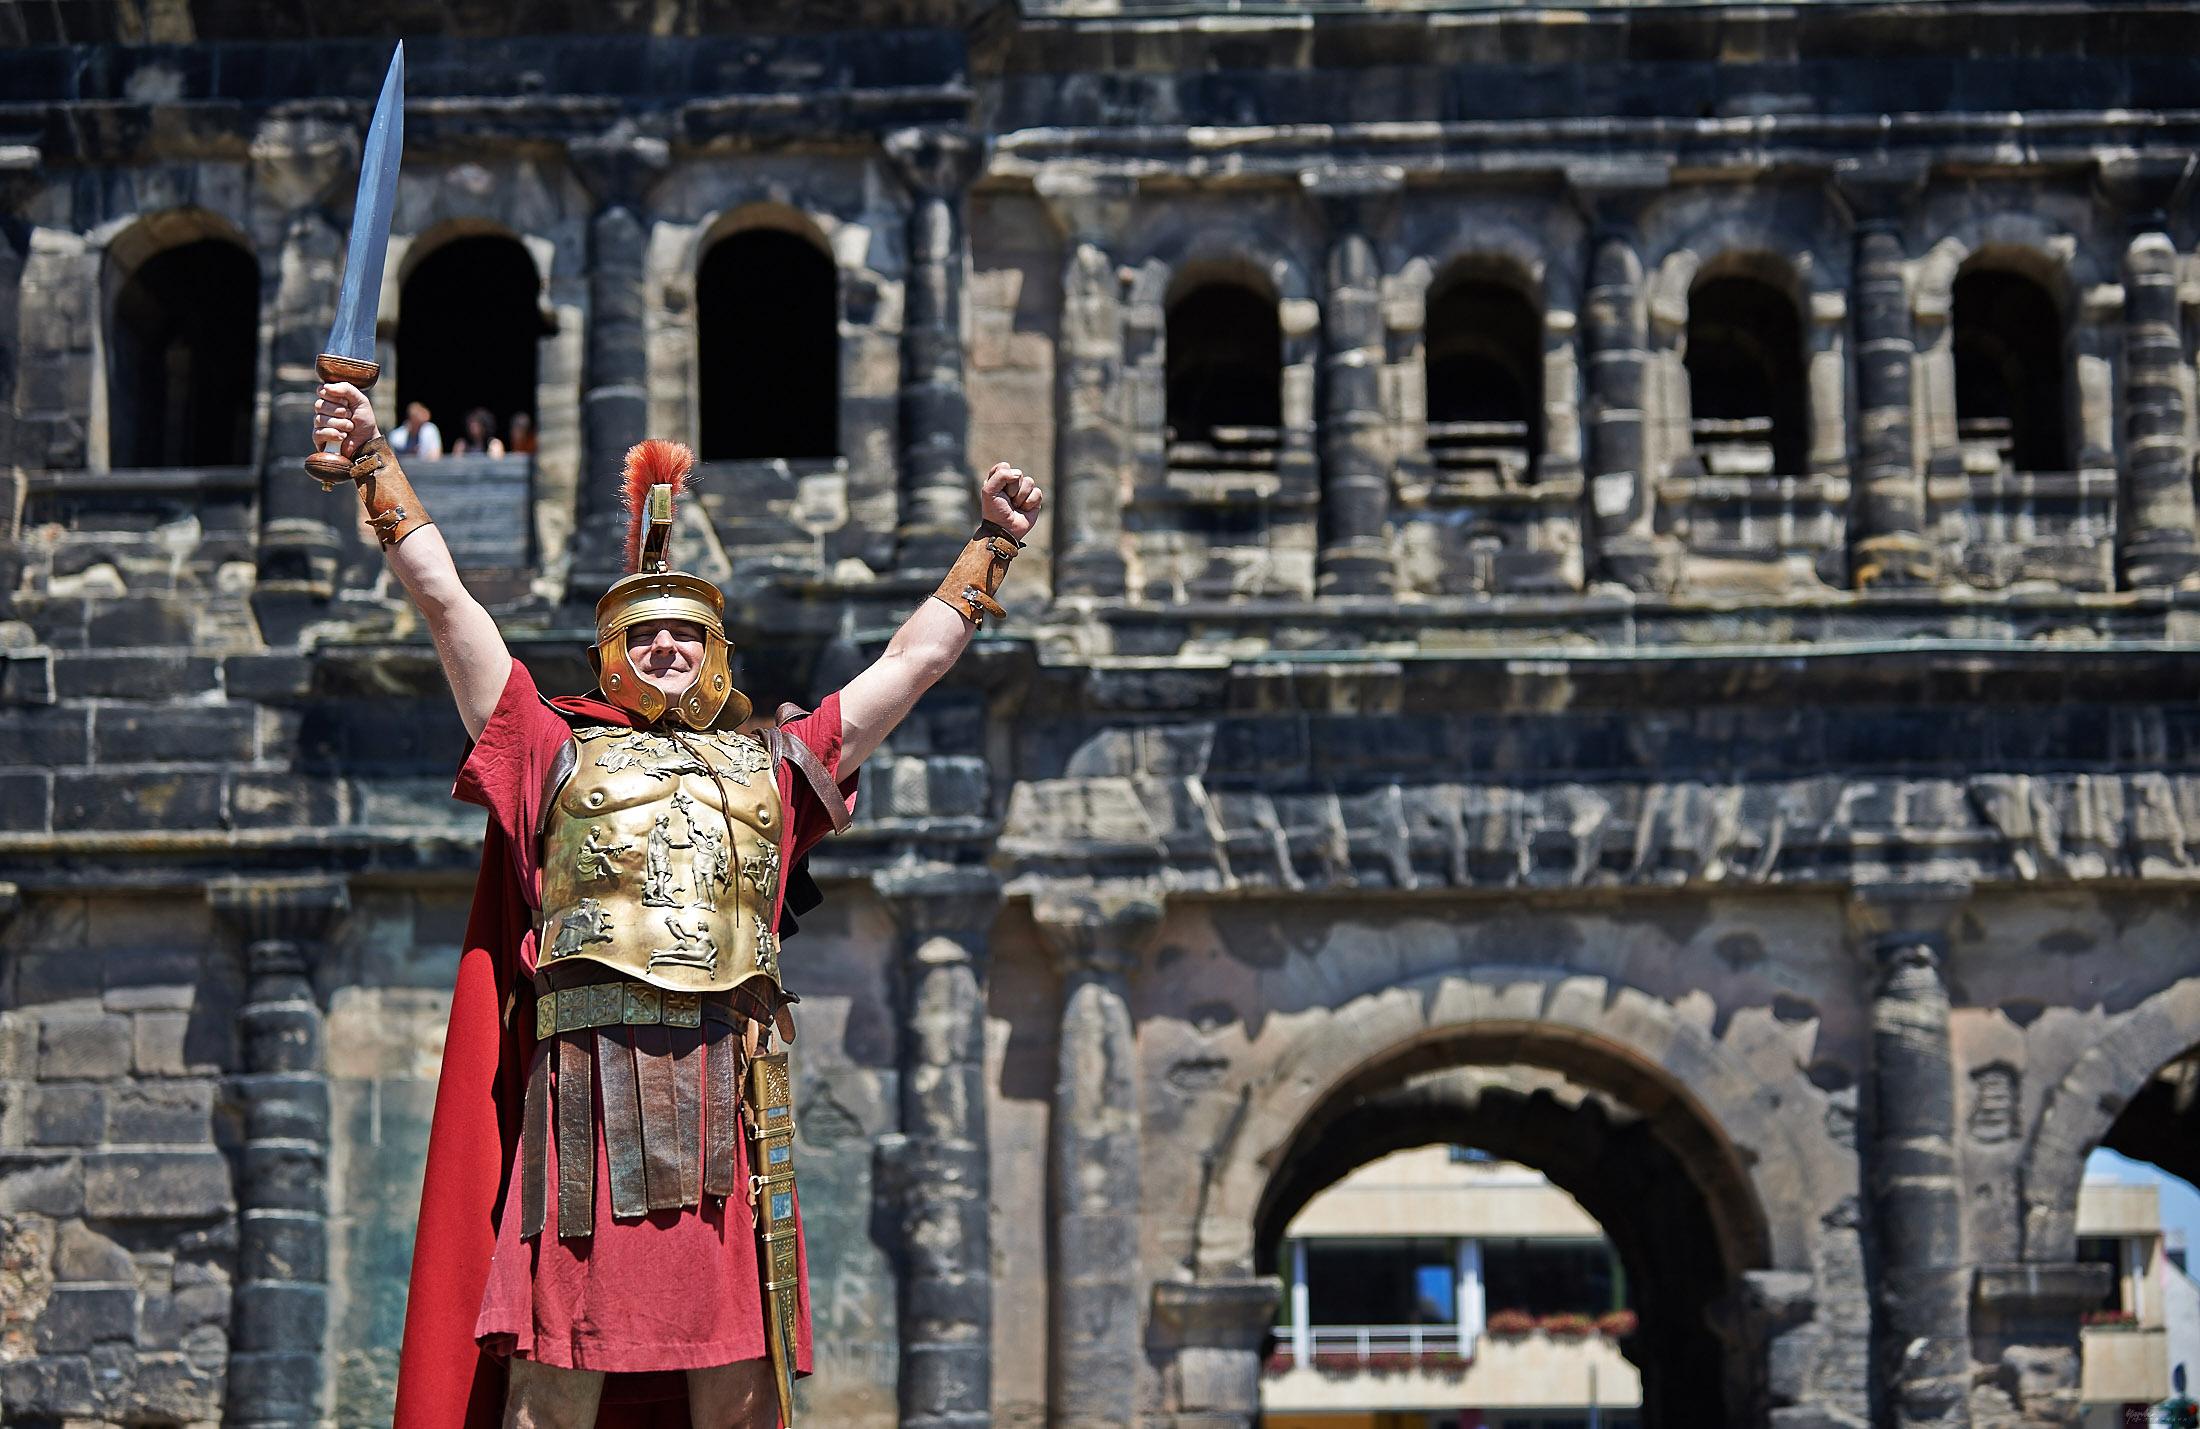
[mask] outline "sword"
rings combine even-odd
[[[324,351],[316,359],[315,370],[322,383],[349,382],[364,392],[372,388],[381,370],[374,359],[377,315],[397,176],[403,145],[403,46],[400,40],[389,65],[366,137],[337,311]],[[341,456],[341,443],[329,443],[304,459],[305,469],[328,490],[351,477],[351,463]]]
[[[781,1423],[789,1429],[794,1424],[793,1401],[798,1305],[797,1231],[794,1214],[793,1122],[789,1060],[785,1052],[756,1056],[750,1065],[749,1096],[753,1141],[751,1186],[762,1275],[768,1346]]]

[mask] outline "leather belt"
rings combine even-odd
[[[656,1025],[687,1028],[701,1027],[705,994],[670,991],[629,980],[540,992],[536,1001],[536,1039],[541,1042],[560,1032],[617,1025],[637,1026]],[[726,994],[710,994],[719,999],[729,1018],[731,1014]]]

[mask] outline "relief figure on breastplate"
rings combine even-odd
[[[649,907],[675,908],[684,907],[683,891],[672,865],[671,850],[692,848],[692,839],[675,840],[672,833],[672,809],[659,813],[649,835],[645,852],[643,904]],[[675,795],[675,805],[686,801],[683,795]]]
[[[555,934],[544,960],[552,960],[573,955],[592,945],[614,941],[609,915],[594,899],[582,899],[577,905],[560,917]]]
[[[616,877],[619,872],[618,858],[633,849],[630,843],[611,841],[601,826],[590,826],[582,845],[575,855],[575,867],[578,878],[583,882]]]
[[[780,865],[780,855],[777,846],[767,844],[742,859],[740,866],[740,876],[761,899],[768,901],[776,886]]]
[[[688,967],[715,973],[717,950],[706,921],[697,920],[691,930],[675,917],[667,916],[665,926],[674,939],[674,947],[652,950],[649,957],[649,966],[653,969],[660,965]]]
[[[711,911],[717,911],[719,895],[730,883],[730,858],[728,837],[705,825],[690,826],[695,852],[693,870],[699,906]]]

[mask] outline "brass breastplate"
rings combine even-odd
[[[605,964],[655,986],[685,992],[726,991],[760,976],[779,986],[778,945],[772,923],[780,875],[778,846],[783,816],[771,754],[757,738],[728,732],[664,733],[603,727],[575,730],[575,770],[550,801],[543,837],[543,919],[538,966],[579,958]]]

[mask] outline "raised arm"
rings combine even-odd
[[[350,383],[321,385],[316,404],[315,445],[341,440],[343,456],[354,461],[354,476],[388,563],[424,618],[469,737],[478,739],[500,699],[511,668],[510,655],[491,617],[463,586],[446,543],[421,509],[379,428],[367,396]]]
[[[878,661],[851,680],[841,692],[842,740],[839,770],[844,774],[858,767],[907,715],[919,698],[955,664],[978,626],[972,612],[1001,611],[990,599],[1008,562],[987,546],[988,537],[1020,544],[1034,524],[1044,497],[1039,488],[1019,470],[1000,462],[990,469],[981,487],[981,515],[984,523],[938,595],[925,601],[899,629]],[[967,599],[960,592],[975,584],[984,599]]]

